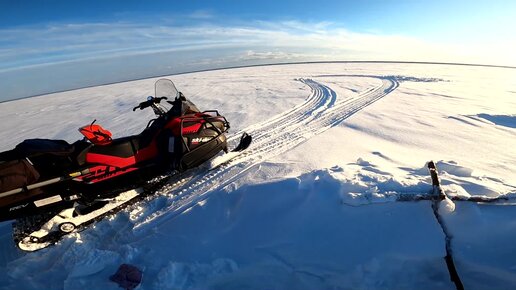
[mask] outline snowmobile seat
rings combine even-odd
[[[158,155],[158,150],[155,146],[150,145],[145,148],[141,146],[141,135],[137,135],[114,139],[111,144],[100,146],[93,146],[87,150],[85,157],[86,163],[99,164],[106,165],[118,168],[124,168],[135,165],[136,163],[154,160]]]
[[[136,135],[134,136],[130,136],[121,138],[113,139],[110,144],[101,146],[94,146],[89,149],[88,153],[92,153],[125,158],[129,157],[134,156],[136,152],[140,147],[140,141],[139,143],[140,135]]]

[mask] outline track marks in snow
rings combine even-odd
[[[395,77],[375,77],[381,80],[381,84],[351,98],[342,99],[329,87],[312,79],[303,79],[299,80],[311,88],[312,92],[304,102],[288,111],[263,122],[251,126],[243,130],[253,136],[253,142],[249,148],[236,157],[232,161],[206,173],[202,167],[191,171],[188,175],[190,179],[186,184],[170,191],[160,193],[171,196],[164,205],[158,206],[152,206],[156,211],[149,215],[142,215],[134,221],[136,230],[145,229],[147,225],[157,226],[161,223],[169,220],[186,211],[208,197],[209,193],[217,189],[221,189],[230,184],[248,170],[263,161],[283,153],[338,124],[347,118],[382,98],[397,88],[399,84]],[[241,135],[240,131],[229,138],[229,142],[233,142]]]

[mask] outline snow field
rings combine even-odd
[[[108,280],[121,263],[135,264],[145,271],[141,289],[453,289],[444,261],[444,234],[435,219],[429,201],[400,202],[395,199],[399,194],[424,194],[432,189],[425,163],[433,158],[440,171],[444,190],[451,196],[499,196],[515,194],[516,134],[516,73],[509,69],[456,66],[372,63],[368,64],[309,64],[245,68],[171,76],[176,85],[202,109],[219,109],[231,122],[233,134],[244,129],[255,130],[256,138],[248,154],[232,165],[221,169],[215,177],[193,178],[194,183],[174,183],[148,204],[140,204],[101,222],[91,229],[70,236],[54,247],[30,254],[18,252],[10,239],[10,224],[0,224],[0,240],[3,246],[0,256],[0,289],[117,289],[117,285]],[[64,138],[71,142],[80,137],[75,129],[95,119],[117,136],[138,133],[153,113],[129,111],[147,95],[153,95],[153,79],[73,91],[0,104],[1,144],[3,150],[9,149],[26,137]],[[453,237],[452,246],[459,275],[467,289],[511,289],[515,286],[513,206],[508,206],[455,202],[455,210],[441,212]],[[350,103],[356,104],[360,97],[382,87],[389,79],[398,83],[394,90],[351,114]],[[276,126],[266,127],[267,120],[279,120],[300,106],[305,109],[298,110]]]

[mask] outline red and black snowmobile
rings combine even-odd
[[[56,237],[73,231],[79,226],[107,212],[110,212],[142,193],[138,188],[153,177],[172,171],[180,172],[198,166],[223,151],[227,152],[226,134],[229,128],[229,122],[215,110],[202,112],[180,92],[178,92],[171,80],[161,79],[155,83],[155,97],[150,97],[132,110],[152,108],[157,117],[149,121],[145,129],[137,135],[113,139],[111,133],[94,122],[79,129],[84,138],[71,144],[63,140],[29,139],[20,143],[12,150],[0,153],[0,221],[15,219],[23,220],[23,227],[17,226],[14,234],[20,248],[27,250],[36,250],[56,241]],[[251,137],[244,133],[238,146],[233,151],[246,149],[251,141]],[[27,220],[37,217],[38,221],[28,226]]]

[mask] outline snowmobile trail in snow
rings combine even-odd
[[[145,228],[154,227],[175,217],[186,211],[207,198],[210,193],[231,183],[252,167],[267,159],[271,158],[287,151],[334,126],[395,90],[400,85],[395,77],[373,76],[347,76],[351,77],[361,77],[376,78],[381,80],[381,84],[350,98],[339,98],[336,92],[329,87],[312,79],[300,79],[300,81],[309,86],[312,92],[303,103],[283,113],[263,122],[251,126],[243,130],[253,136],[253,142],[250,148],[234,157],[228,162],[222,163],[213,170],[208,171],[204,168],[199,168],[188,174],[189,181],[185,184],[172,190],[168,187],[163,189],[158,193],[170,196],[166,202],[158,205],[149,205],[153,214],[138,214],[137,209],[133,219],[134,229],[138,232],[145,232]],[[243,132],[238,132],[229,138],[227,142],[233,142]]]

